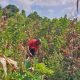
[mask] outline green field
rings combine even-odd
[[[0,80],[80,80],[80,21],[72,20],[68,19],[66,14],[64,17],[50,19],[46,17],[40,17],[37,12],[30,13],[29,17],[28,15],[27,17],[26,14],[24,10],[23,10],[20,12],[18,8],[16,6],[12,5],[9,5],[4,8],[4,9],[0,7],[0,52],[1,58],[4,54],[7,58],[10,58],[16,61],[18,65],[18,69],[14,71],[12,67],[12,65],[7,65],[7,75],[4,74],[4,72],[1,62],[0,65]],[[34,56],[33,63],[30,63],[30,62],[26,60],[24,53],[25,53],[21,47],[20,46],[21,43],[27,43],[28,39],[38,38],[41,39],[41,46],[39,52],[39,56],[35,57]],[[33,71],[28,70],[28,66],[29,67],[32,65],[34,69]],[[2,17],[4,15],[5,15],[6,15],[6,19],[4,21]],[[27,51],[26,47],[25,50]]]

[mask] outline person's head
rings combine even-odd
[[[41,44],[41,40],[40,39],[36,39],[37,41],[36,40],[36,45],[40,45]]]

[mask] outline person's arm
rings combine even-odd
[[[29,49],[29,46],[27,46],[27,53],[32,56],[32,55]]]

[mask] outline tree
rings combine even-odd
[[[10,17],[17,13],[19,10],[15,5],[7,5],[3,10],[3,15],[8,15]]]
[[[21,13],[24,17],[26,17],[26,13],[25,10],[22,10]]]
[[[42,19],[38,14],[36,11],[32,13],[28,16],[28,17],[34,20],[37,19],[41,20]]]

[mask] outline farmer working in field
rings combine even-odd
[[[28,52],[30,57],[32,57],[36,55],[38,55],[39,46],[41,43],[42,42],[38,39],[32,39],[28,41]]]
[[[34,60],[34,56],[38,55],[36,56],[38,56],[39,52],[39,47],[41,43],[39,39],[30,39],[30,41],[29,39],[27,43],[28,51],[28,55],[25,57],[28,57],[25,61],[26,68],[30,70],[31,71],[35,70],[34,69],[33,64]]]

